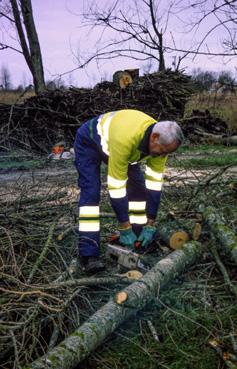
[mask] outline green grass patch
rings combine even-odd
[[[189,154],[196,153],[226,153],[235,151],[237,154],[237,148],[235,148],[232,146],[226,146],[218,144],[213,145],[209,144],[205,143],[207,144],[187,145],[181,146],[176,152],[176,154],[180,154],[185,153]]]
[[[91,355],[87,361],[77,368],[90,369],[148,369],[208,369],[225,368],[224,363],[220,356],[212,349],[208,343],[210,339],[218,339],[221,343],[224,350],[234,353],[230,335],[233,330],[233,323],[237,314],[237,306],[233,297],[223,283],[219,274],[213,278],[205,279],[202,273],[210,272],[209,267],[205,272],[205,266],[183,282],[178,281],[170,285],[168,289],[162,293],[160,297],[149,305],[147,309],[141,312],[124,324],[98,351]],[[155,340],[147,323],[148,320],[152,321],[153,326],[158,334],[159,342]]]
[[[237,154],[229,152],[230,153],[224,153],[224,155],[219,155],[217,156],[208,154],[207,156],[203,155],[195,157],[189,157],[191,158],[179,156],[177,156],[169,159],[169,160],[168,164],[173,167],[180,168],[190,169],[191,168],[198,168],[219,167],[223,167],[229,165],[237,165]]]
[[[36,159],[30,160],[20,161],[16,159],[12,159],[14,160],[8,160],[0,161],[0,171],[22,170],[27,170],[41,168],[45,167],[45,159]]]

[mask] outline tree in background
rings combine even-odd
[[[237,0],[205,0],[207,1],[199,0],[194,1],[192,0],[180,0],[179,6],[180,6],[179,16],[183,19],[185,29],[187,34],[195,35],[196,42],[195,42],[193,47],[189,49],[190,53],[197,55],[232,57],[237,57],[237,43],[236,39],[237,33]],[[215,37],[215,43],[212,41]]]
[[[235,79],[230,71],[212,72],[214,71],[205,71],[200,68],[199,68],[192,70],[191,75],[195,85],[195,89],[198,91],[207,91],[213,88],[214,89],[218,90],[220,88],[224,86],[227,88],[233,89],[235,87],[236,83],[235,84]]]
[[[198,91],[203,91],[208,90],[211,88],[212,84],[216,82],[218,77],[218,75],[216,72],[210,71],[204,71],[200,69],[202,68],[198,68],[191,71],[192,78],[193,82],[194,80],[195,85],[195,89]]]
[[[7,66],[3,65],[1,68],[0,75],[0,83],[3,89],[6,90],[10,90],[11,86],[11,78],[9,70]]]
[[[15,51],[22,53],[31,72],[36,93],[39,93],[45,90],[44,72],[43,67],[40,45],[34,21],[33,12],[32,7],[31,0],[9,0],[10,4],[7,2],[1,4],[0,11],[0,16],[8,20],[15,28],[17,32],[21,49],[19,50],[12,46],[0,42],[0,49],[4,49],[9,48]]]
[[[230,71],[221,71],[219,74],[218,78],[218,82],[222,85],[226,85],[232,87],[234,87],[235,83],[235,80]]]
[[[175,11],[176,1],[148,0],[133,0],[129,1],[125,0],[111,1],[99,8],[99,2],[93,1],[86,2],[86,8],[84,9],[82,21],[85,25],[97,30],[98,39],[95,47],[90,54],[87,54],[87,58],[83,59],[82,55],[79,55],[78,59],[81,66],[88,64],[92,59],[100,60],[113,59],[119,57],[123,57],[130,58],[147,63],[153,61],[156,71],[164,71],[166,67],[165,55],[168,51],[166,45],[168,42],[175,44],[174,40],[170,35],[168,31],[170,18],[174,15]],[[187,52],[182,56],[177,57],[176,70],[178,69],[182,60],[188,54]]]

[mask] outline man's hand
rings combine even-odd
[[[156,228],[156,227],[149,225],[145,225],[142,230],[139,236],[138,241],[141,241],[142,243],[142,247],[146,247],[149,242],[151,241],[153,236],[157,229]]]
[[[121,244],[126,246],[130,248],[133,248],[134,244],[137,239],[137,237],[134,232],[133,233],[132,227],[128,227],[130,228],[120,228],[119,230],[120,232],[120,236],[119,240]]]

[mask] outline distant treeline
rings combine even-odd
[[[194,81],[195,89],[196,90],[201,92],[202,91],[210,91],[211,89],[216,90],[222,86],[226,86],[230,87],[230,89],[235,87],[237,86],[237,82],[235,78],[231,72],[227,70],[228,71],[213,72],[215,71],[207,71],[200,69],[202,68],[198,68],[193,70],[191,74],[192,76],[192,80]]]
[[[237,87],[237,82],[231,71],[221,71],[219,72],[203,70],[201,68],[197,68],[192,70],[190,74],[191,78],[194,83],[194,87],[196,91],[210,91],[213,87],[218,89],[218,87],[224,86],[228,86],[231,88]],[[33,84],[30,84],[25,81],[21,84],[16,87],[12,84],[11,74],[7,66],[3,65],[0,70],[0,90],[21,92],[25,90],[34,90]],[[46,81],[46,89],[51,90],[62,89],[67,87],[62,79],[56,79],[58,80]],[[73,87],[82,87],[72,83]]]

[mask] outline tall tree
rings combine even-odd
[[[96,27],[99,38],[96,48],[91,52],[86,61],[80,56],[79,62],[82,66],[94,59],[100,60],[121,57],[131,58],[140,61],[148,62],[152,60],[156,66],[156,70],[161,71],[166,69],[165,55],[167,51],[165,43],[170,36],[166,37],[168,32],[169,18],[175,14],[171,12],[176,7],[176,0],[169,1],[155,0],[130,0],[132,1],[121,0],[111,1],[101,8],[99,6],[99,1],[87,2],[87,6],[84,10],[82,20],[86,26]],[[101,27],[101,33],[98,32]]]
[[[30,0],[10,0],[11,9],[10,8],[7,3],[3,9],[3,5],[0,12],[0,16],[3,16],[15,26],[19,39],[21,50],[15,48],[1,43],[0,46],[1,49],[10,48],[23,54],[27,64],[31,72],[33,79],[36,94],[42,92],[45,88],[44,73],[40,45],[34,21],[32,5]],[[11,10],[12,14],[10,13],[10,9]]]
[[[3,89],[8,90],[11,88],[11,76],[9,70],[7,66],[3,65],[1,68],[0,77],[0,82]]]

